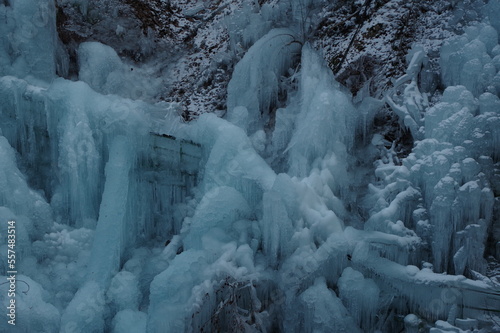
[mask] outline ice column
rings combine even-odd
[[[118,271],[120,264],[120,259],[125,245],[126,235],[126,217],[129,182],[129,174],[132,164],[132,160],[133,154],[129,153],[131,144],[127,138],[123,136],[117,136],[113,140],[110,146],[109,160],[106,166],[106,181],[97,224],[91,255],[88,278],[99,283],[101,287],[107,287],[112,276]]]

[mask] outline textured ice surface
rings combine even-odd
[[[49,302],[50,296],[37,282],[26,276],[22,275],[17,275],[16,289],[19,291],[16,294],[16,315],[23,313],[24,319],[17,319],[15,326],[8,324],[6,319],[0,323],[0,329],[5,332],[23,332],[27,331],[40,333],[45,332],[55,332],[59,331],[60,325],[60,312]],[[6,297],[2,297],[1,305],[6,309],[9,305],[10,298]],[[5,282],[8,276],[1,276],[2,280]]]
[[[423,48],[415,45],[409,53],[406,72],[384,99],[416,142],[405,158],[381,134],[372,132],[374,117],[384,104],[365,91],[355,98],[338,84],[319,52],[303,41],[315,21],[308,16],[321,1],[295,1],[244,8],[229,24],[244,30],[233,43],[249,49],[236,66],[228,90],[226,117],[205,114],[185,125],[176,116],[177,105],[165,103],[149,104],[158,87],[148,69],[126,65],[111,47],[93,42],[79,45],[79,82],[56,78],[56,68],[65,65],[57,53],[53,2],[25,0],[0,4],[0,65],[0,219],[17,222],[18,270],[18,331],[43,332],[311,332],[416,331],[432,324],[435,332],[486,325],[480,317],[499,307],[498,288],[486,275],[485,245],[500,241],[489,230],[498,230],[500,133],[500,65],[495,2],[491,1],[485,8],[489,20],[464,29],[464,34],[447,41],[439,54],[444,92],[429,102],[422,86],[420,71],[430,65]],[[7,237],[0,237],[0,251],[7,253]],[[0,232],[5,235],[7,227],[2,221]],[[0,273],[6,274],[4,256]],[[0,330],[11,329],[2,321]],[[87,2],[80,2],[83,13]]]
[[[325,280],[317,279],[314,284],[301,294],[300,299],[300,305],[302,309],[301,318],[303,315],[303,325],[296,332],[362,332],[355,324],[354,321],[347,310],[333,292],[326,287]]]
[[[0,71],[0,75],[14,75],[21,78],[30,76],[36,79],[49,80],[55,78],[56,64],[56,52],[58,40],[56,29],[55,5],[53,0],[42,0],[34,2],[30,0],[21,0],[4,3],[0,5],[0,16],[3,18],[0,27]]]
[[[117,313],[113,319],[113,333],[126,333],[145,332],[147,325],[147,316],[144,312],[129,310],[124,310]]]
[[[372,327],[379,302],[379,289],[373,280],[369,279],[364,279],[363,275],[349,267],[347,267],[343,272],[338,282],[339,292],[341,298],[351,314],[362,328]]]
[[[78,50],[79,72],[79,79],[87,83],[95,90],[104,94],[116,94],[127,98],[147,100],[155,96],[159,88],[160,81],[147,73],[146,71],[133,65],[128,65],[123,63],[114,49],[109,46],[96,42],[85,42],[80,45]]]

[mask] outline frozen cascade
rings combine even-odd
[[[78,49],[79,82],[56,77],[66,66],[55,28],[55,7],[52,1],[18,0],[0,4],[0,71],[0,235],[7,235],[6,220],[16,220],[18,325],[14,329],[2,320],[0,331],[29,332],[362,332],[417,330],[424,327],[442,331],[480,325],[488,331],[488,319],[500,305],[499,286],[485,276],[487,263],[483,257],[488,243],[500,244],[492,230],[498,230],[500,149],[500,50],[496,19],[500,8],[491,0],[485,8],[489,20],[464,29],[465,33],[446,41],[440,52],[441,78],[445,88],[442,95],[429,100],[420,73],[430,65],[424,47],[415,45],[407,56],[407,70],[384,99],[416,141],[409,155],[401,159],[378,133],[371,133],[373,119],[383,103],[363,93],[355,100],[338,82],[313,44],[306,42],[320,1],[277,1],[276,5],[246,5],[233,22],[245,31],[231,33],[232,45],[241,42],[249,49],[236,66],[229,84],[225,118],[207,112],[185,125],[175,113],[176,105],[154,101],[160,83],[149,75],[152,68],[129,67],[110,46],[95,42],[81,43]],[[359,164],[370,165],[378,152],[368,185],[360,194]],[[7,273],[6,256],[0,256],[2,280]],[[0,237],[0,251],[7,254],[7,237]],[[90,2],[79,1],[83,13]],[[6,307],[9,299],[2,296],[0,303]],[[355,133],[363,133],[363,140],[355,140]]]
[[[354,129],[354,116],[356,112],[348,96],[342,91],[340,86],[326,67],[320,57],[309,45],[304,45],[302,52],[301,62],[302,66],[300,92],[300,111],[295,120],[295,129],[287,149],[289,156],[290,174],[302,177],[307,176],[311,170],[312,163],[318,158],[324,158],[327,153],[334,153],[337,165],[329,171],[333,173],[335,181],[339,183],[346,176],[342,173],[342,165],[347,159],[347,152],[351,147],[353,138],[347,134]],[[306,135],[309,140],[302,140]]]
[[[152,109],[143,103],[132,104],[127,100],[121,100],[115,96],[104,97],[96,93],[82,82],[71,82],[60,79],[55,80],[49,89],[30,85],[24,81],[10,77],[3,77],[1,83],[3,88],[1,92],[6,96],[1,106],[2,114],[2,130],[7,139],[26,157],[28,173],[32,181],[44,191],[46,196],[51,196],[51,204],[57,214],[70,219],[70,223],[79,226],[95,226],[104,179],[103,175],[104,163],[103,157],[107,155],[106,140],[115,133],[147,133],[147,126],[141,116],[143,108]],[[42,175],[46,180],[39,180],[34,175]],[[32,117],[28,116],[25,110],[30,110]],[[19,119],[23,122],[14,122],[10,119]],[[127,129],[134,122],[134,128]]]
[[[301,43],[290,29],[281,28],[272,30],[256,42],[248,51],[243,58],[236,66],[231,80],[228,86],[227,108],[228,112],[227,119],[245,129],[251,134],[260,129],[269,121],[270,108],[276,105],[277,101],[280,79],[288,70],[300,53]]]
[[[0,75],[12,75],[22,78],[29,77],[49,81],[55,78],[56,68],[56,53],[58,41],[56,27],[55,5],[53,0],[41,0],[35,2],[31,0],[22,0],[18,1],[9,1],[5,4],[0,5],[0,16],[3,22],[0,26],[1,41],[0,46]]]

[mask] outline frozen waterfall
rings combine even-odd
[[[4,312],[15,301],[15,326],[5,314],[0,321],[1,332],[117,332],[393,332],[499,331],[500,288],[498,281],[487,277],[486,252],[500,259],[500,58],[499,31],[500,6],[494,0],[483,6],[481,20],[445,42],[435,63],[440,66],[442,92],[431,97],[422,87],[432,85],[419,73],[430,64],[424,48],[416,45],[407,54],[407,69],[381,100],[367,95],[354,97],[336,79],[320,53],[306,38],[314,26],[314,13],[326,3],[320,0],[275,1],[275,5],[245,5],[238,16],[224,23],[234,28],[231,42],[248,48],[234,68],[227,90],[227,110],[222,118],[209,111],[186,124],[177,114],[175,104],[154,100],[163,82],[148,76],[152,68],[130,65],[109,46],[96,42],[82,42],[78,48],[78,81],[57,76],[67,70],[69,60],[61,48],[56,29],[56,7],[53,0],[8,0],[0,3],[0,271],[0,299]],[[390,111],[399,116],[398,126],[415,140],[410,153],[402,158],[372,125],[377,114]],[[15,293],[10,296],[8,277],[15,273]],[[15,239],[15,265],[6,256],[13,248],[11,239]],[[15,238],[9,237],[9,221],[15,221]],[[89,1],[70,1],[86,10]]]

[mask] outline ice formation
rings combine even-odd
[[[485,21],[466,28],[465,33],[445,42],[440,52],[441,80],[445,88],[438,101],[431,103],[418,75],[429,63],[423,47],[415,45],[408,55],[408,69],[382,101],[365,95],[355,99],[338,83],[320,55],[305,38],[312,25],[310,16],[323,1],[280,1],[278,6],[263,5],[260,12],[250,5],[231,24],[242,28],[230,38],[250,48],[236,66],[228,87],[227,112],[223,119],[210,112],[187,124],[178,119],[173,104],[153,102],[159,83],[147,79],[148,68],[131,71],[111,47],[92,41],[79,46],[79,77],[75,82],[56,76],[67,67],[67,60],[58,47],[53,0],[17,0],[0,3],[0,103],[0,272],[6,280],[7,220],[16,220],[17,282],[17,326],[0,321],[0,331],[13,332],[333,332],[418,331],[425,326],[435,332],[475,328],[494,329],[484,317],[500,307],[499,286],[487,278],[484,255],[488,237],[493,238],[493,254],[500,255],[499,237],[490,231],[498,227],[500,136],[500,48],[498,38],[500,8],[494,0],[485,6]],[[402,159],[372,128],[373,118],[385,102],[398,116],[401,128],[410,132],[415,142],[410,154]],[[0,300],[5,310],[9,301],[4,283]],[[84,11],[87,1],[79,1]]]

